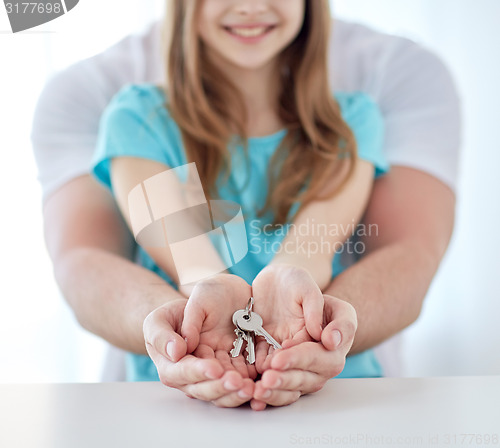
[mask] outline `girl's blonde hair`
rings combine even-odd
[[[274,224],[287,223],[291,206],[297,201],[303,206],[314,200],[330,198],[339,191],[353,171],[356,155],[356,146],[353,134],[341,116],[339,108],[329,88],[327,69],[327,55],[331,18],[328,0],[305,0],[305,13],[302,28],[294,40],[279,55],[281,90],[277,107],[277,111],[288,132],[272,159],[269,170],[270,184],[267,202],[261,213],[271,209],[274,215]],[[235,129],[245,145],[247,137],[246,125],[247,113],[241,94],[220,69],[207,58],[196,28],[197,0],[167,0],[168,8],[166,16],[165,31],[167,57],[167,108],[180,129],[188,161],[195,162],[208,197],[216,197],[216,180],[222,172],[229,176],[230,160],[228,145]]]

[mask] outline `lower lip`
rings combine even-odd
[[[275,26],[271,26],[273,27],[268,28],[265,32],[259,35],[255,36],[247,37],[236,34],[230,31],[229,29],[225,28],[224,29],[229,35],[235,38],[241,42],[247,44],[252,44],[257,43],[264,39],[266,37],[274,30]]]

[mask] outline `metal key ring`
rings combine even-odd
[[[250,297],[249,299],[246,307],[245,310],[248,315],[249,319],[251,318],[252,310],[254,302],[254,301],[253,297]]]

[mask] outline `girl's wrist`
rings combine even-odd
[[[192,292],[199,280],[191,283],[183,285],[179,285],[178,287],[178,291],[187,299],[191,296]],[[233,274],[230,273],[228,269],[227,269],[214,275],[210,277],[208,278],[222,278],[233,275]],[[199,281],[208,280],[207,279],[207,278],[205,278]]]
[[[185,297],[183,298],[189,299],[190,296],[196,284],[195,283],[191,283],[191,284],[184,285],[180,285],[178,288],[178,291]]]
[[[287,266],[285,265],[303,269],[309,273],[322,291],[328,287],[330,283],[332,275],[332,261],[323,257],[315,256],[317,257],[308,257],[295,254],[277,254],[269,264],[275,266],[282,265]]]

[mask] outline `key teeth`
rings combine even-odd
[[[246,358],[245,356],[246,361],[250,364],[254,364],[255,362],[255,353],[253,359],[250,358],[250,353],[248,343],[246,347],[245,346]]]
[[[232,357],[234,358],[239,356],[241,352],[241,347],[238,351],[237,348],[237,344],[238,343],[234,342],[233,343],[234,348],[230,351],[231,358]]]
[[[233,342],[233,349],[230,350],[229,354],[234,358],[238,357],[240,355],[244,341],[244,334],[237,327],[234,331],[237,337]]]

